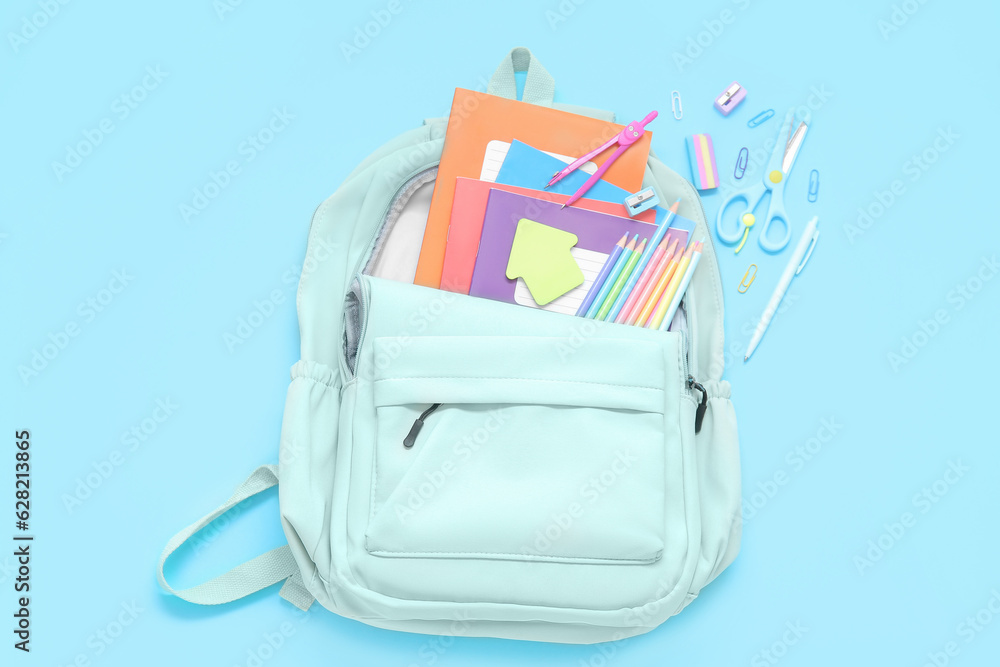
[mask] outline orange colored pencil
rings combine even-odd
[[[642,293],[650,282],[655,282],[655,275],[664,254],[672,254],[676,241],[668,247],[668,239],[664,238],[655,250],[632,289],[619,313],[615,320],[618,323],[627,323],[629,316],[639,308],[644,301],[640,298]]]
[[[679,252],[675,252],[665,269],[657,281],[655,286],[652,292],[640,311],[634,323],[637,326],[644,326],[656,306],[671,280],[675,272],[683,253]]]
[[[636,295],[636,299],[624,322],[629,325],[634,325],[640,314],[644,305],[646,304],[654,290],[660,278],[675,255],[678,242],[675,239],[661,256],[655,266],[652,267],[652,272],[640,293]]]
[[[698,244],[693,240],[681,257],[677,268],[674,275],[647,323],[647,328],[659,329],[667,311],[683,279],[691,260],[694,251]]]

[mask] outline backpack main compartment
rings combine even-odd
[[[678,332],[661,332],[554,314],[406,283],[420,241],[421,216],[443,147],[445,121],[438,120],[400,136],[371,155],[315,213],[297,299],[303,358],[293,367],[283,423],[279,463],[281,520],[306,589],[329,610],[376,626],[408,631],[585,643],[613,640],[651,630],[687,605],[737,555],[740,532],[740,478],[735,416],[723,373],[722,294],[715,254],[706,250],[683,303],[684,325]],[[680,213],[697,223],[696,237],[713,249],[703,210],[692,186],[651,155],[643,185],[654,187],[662,200],[682,199]],[[695,412],[702,399],[707,405],[701,429],[695,434]],[[705,388],[705,397],[691,387],[689,376]],[[415,427],[418,433],[411,447],[404,442]]]

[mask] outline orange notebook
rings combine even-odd
[[[446,238],[446,246],[440,283],[441,289],[464,294],[469,293],[477,256],[490,190],[497,189],[562,204],[569,199],[569,195],[555,193],[467,178],[459,177],[456,181],[456,185],[450,223]],[[624,204],[582,198],[575,203],[575,207],[628,218],[628,213]],[[649,210],[632,218],[652,225],[650,235],[655,231],[655,210]]]
[[[449,118],[446,136],[414,280],[415,284],[436,288],[440,287],[449,222],[451,216],[457,177],[477,178],[480,173],[487,144],[492,140],[510,141],[517,139],[538,149],[571,156],[582,155],[599,146],[621,131],[624,126],[606,122],[580,115],[478,92],[457,88]],[[651,133],[648,129],[637,142],[616,160],[602,178],[630,192],[640,190],[649,152]],[[610,148],[592,161],[599,166],[614,152]]]

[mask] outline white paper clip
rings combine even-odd
[[[671,108],[675,119],[679,120],[682,119],[683,113],[681,98],[679,91],[675,90],[671,92]]]

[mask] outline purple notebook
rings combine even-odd
[[[469,294],[515,304],[515,292],[517,281],[506,278],[506,269],[518,221],[523,218],[576,234],[578,238],[577,248],[608,255],[625,232],[631,237],[638,233],[640,239],[652,237],[656,230],[655,225],[631,219],[574,207],[561,208],[560,204],[494,189],[490,193],[485,215],[480,243]],[[688,234],[685,230],[669,229],[666,239],[677,238],[679,246],[687,243]]]

